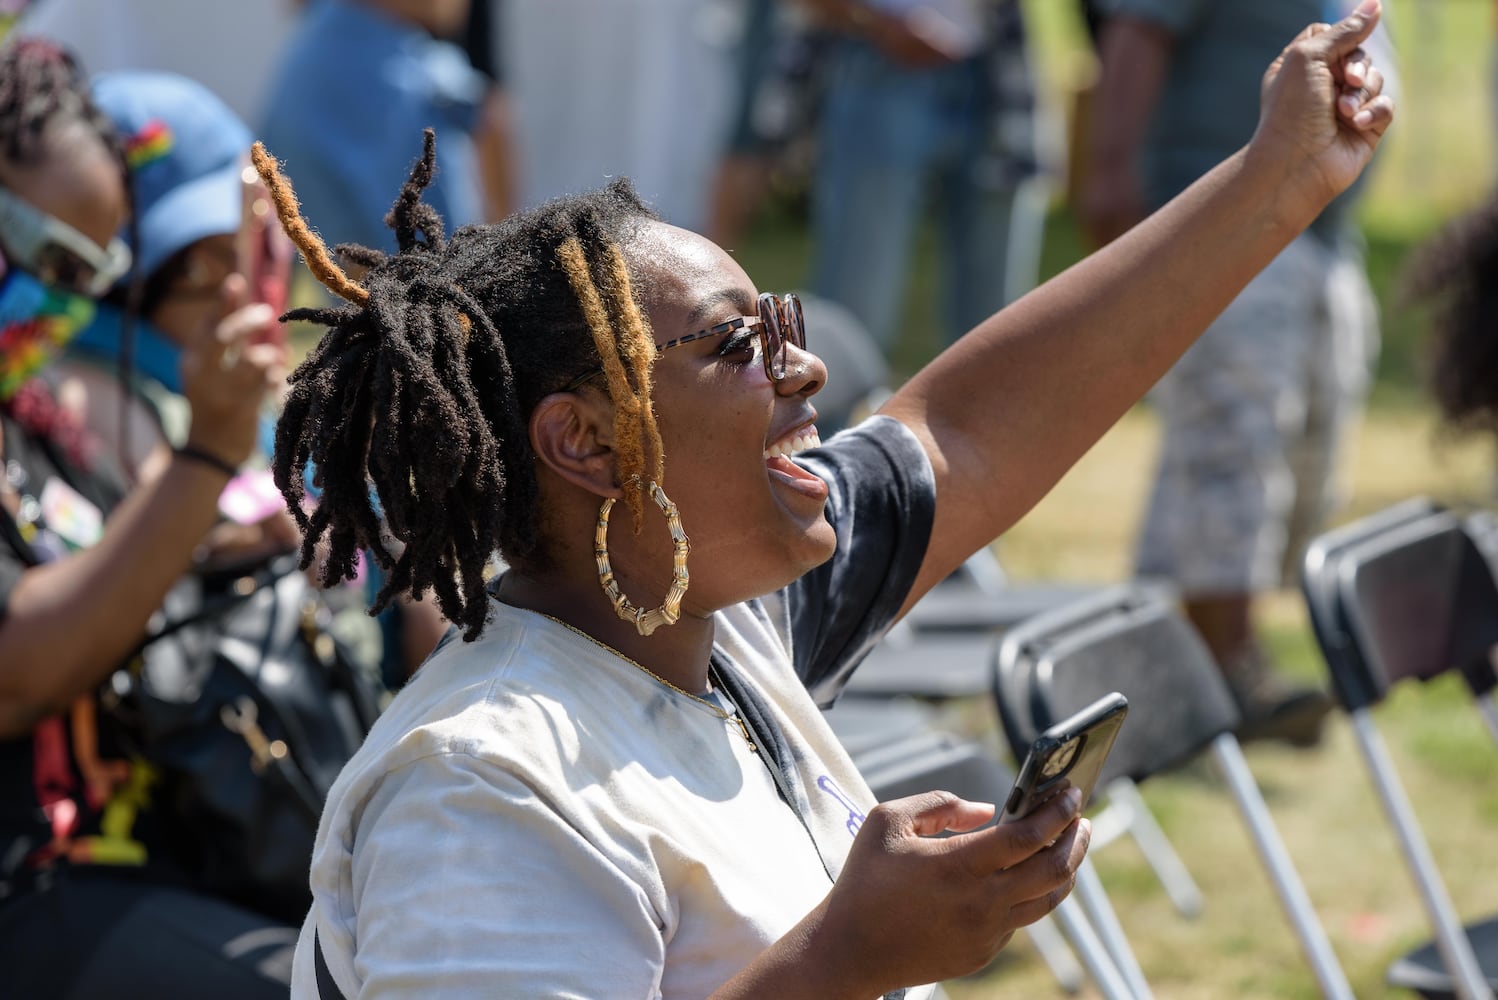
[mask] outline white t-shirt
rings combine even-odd
[[[614,652],[543,616],[493,602],[490,623],[477,642],[446,641],[399,695],[331,789],[311,864],[314,902],[297,947],[292,996],[315,997],[314,930],[333,979],[345,996],[699,998],[711,994],[823,900],[874,797],[826,724],[808,688],[829,701],[896,612],[924,553],[934,502],[930,468],[914,436],[894,420],[878,417],[802,458],[830,483],[829,517],[839,533],[839,555],[783,592],[718,613],[714,660],[745,713],[758,718],[759,742],[782,761],[796,811],[783,801],[766,760],[751,750],[737,725],[652,678]],[[925,987],[904,991],[908,998],[929,996]]]

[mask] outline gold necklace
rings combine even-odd
[[[663,677],[604,642],[560,619],[543,612],[533,612],[565,628],[628,663],[660,684],[704,706],[725,722],[731,722],[737,725],[751,752],[757,752],[757,748],[745,723],[737,712],[731,713],[725,711],[713,702],[684,689]]]

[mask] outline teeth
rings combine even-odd
[[[789,457],[820,446],[820,438],[814,426],[804,431],[782,440],[774,444],[764,452],[764,458],[768,459],[780,457]]]

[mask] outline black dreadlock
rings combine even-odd
[[[1453,223],[1420,252],[1409,274],[1408,289],[1433,307],[1428,376],[1431,388],[1445,419],[1456,428],[1498,433],[1498,192],[1481,207]]]
[[[385,222],[396,232],[400,252],[391,257],[356,245],[336,248],[341,257],[368,268],[359,286],[336,268],[298,215],[294,196],[268,156],[257,147],[256,164],[270,186],[284,225],[321,281],[350,301],[346,306],[292,310],[283,319],[313,321],[330,329],[296,372],[277,431],[273,474],[303,530],[303,564],[309,564],[324,533],[330,539],[324,578],[329,583],[353,576],[357,551],[367,547],[390,573],[373,610],[400,593],[435,591],[440,608],[471,640],[480,634],[487,612],[483,573],[494,551],[516,566],[543,565],[537,476],[528,434],[528,416],[542,398],[592,369],[613,369],[607,385],[619,411],[629,411],[631,426],[621,428],[621,479],[658,474],[661,451],[649,405],[649,331],[635,304],[620,250],[644,219],[654,218],[625,179],[589,194],[563,198],[495,225],[465,227],[446,240],[440,216],[420,199],[434,168],[434,138],[428,129],[424,151]],[[311,460],[323,492],[311,514],[303,512],[303,471]],[[369,485],[372,480],[389,532],[405,546],[397,556],[387,551]],[[586,274],[569,264],[580,247]],[[599,304],[610,330],[599,329]]]

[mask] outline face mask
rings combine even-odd
[[[17,389],[45,366],[95,315],[95,303],[85,296],[48,286],[26,272],[11,269],[0,278],[0,401],[8,400]]]

